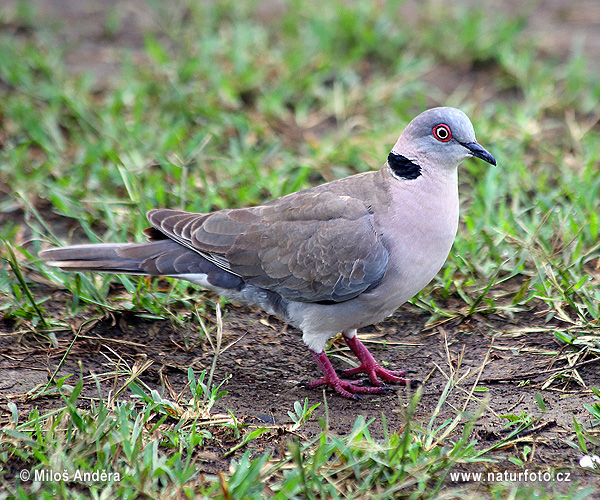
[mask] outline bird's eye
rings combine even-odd
[[[452,133],[450,127],[444,123],[436,125],[433,129],[433,136],[438,140],[442,142],[449,142],[452,138]]]

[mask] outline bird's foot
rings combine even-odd
[[[313,388],[324,385],[328,385],[334,389],[337,393],[346,398],[356,400],[361,400],[360,393],[382,394],[393,390],[392,388],[384,386],[380,383],[376,386],[362,386],[360,381],[352,381],[340,379],[324,352],[318,353],[313,352],[316,361],[323,373],[324,377],[308,383],[301,384],[306,387]]]
[[[337,393],[346,398],[356,400],[362,400],[361,393],[381,394],[393,391],[391,387],[381,385],[379,386],[369,386],[357,385],[362,381],[351,381],[341,379],[336,375],[335,379],[324,377],[307,383],[303,383],[302,385],[309,388],[314,388],[324,385],[328,385],[334,389]]]
[[[357,367],[343,371],[342,375],[346,377],[354,375],[358,373],[366,373],[370,382],[374,386],[382,386],[382,381],[403,385],[411,386],[418,385],[420,382],[405,378],[406,372],[402,371],[389,370],[381,366],[373,357],[369,351],[358,338],[355,336],[350,338],[344,337],[347,344],[357,357],[361,364]]]
[[[373,365],[367,365],[363,363],[358,367],[345,370],[341,373],[345,377],[349,377],[359,373],[364,373],[368,375],[368,379],[363,379],[370,381],[373,386],[382,386],[382,381],[389,382],[401,385],[410,385],[412,379],[404,378],[407,372],[403,371],[388,370],[377,363]]]

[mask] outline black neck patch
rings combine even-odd
[[[403,156],[392,151],[388,156],[388,160],[387,161],[395,176],[404,179],[412,180],[415,179],[421,175],[421,167],[417,164]]]

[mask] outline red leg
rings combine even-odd
[[[369,351],[359,339],[356,335],[350,338],[344,336],[345,341],[361,363],[361,366],[343,371],[343,376],[350,376],[359,373],[367,373],[371,382],[375,386],[381,386],[382,384],[378,377],[379,376],[383,381],[397,383],[403,385],[410,385],[411,380],[404,378],[406,371],[398,371],[388,370],[380,366],[373,357]]]
[[[379,394],[387,392],[389,389],[385,387],[366,387],[359,385],[355,382],[340,379],[328,358],[325,352],[317,353],[311,350],[312,354],[323,373],[324,377],[309,383],[305,384],[307,387],[314,388],[325,384],[330,386],[339,394],[349,399],[360,399],[357,393],[374,393]]]

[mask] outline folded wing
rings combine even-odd
[[[160,209],[149,211],[148,218],[155,228],[147,233],[156,240],[159,233],[196,252],[216,266],[242,279],[247,283],[276,292],[289,300],[328,303],[340,302],[351,299],[377,286],[385,274],[389,255],[374,227],[371,212],[361,201],[351,197],[307,190],[290,195],[258,207],[220,211],[208,214],[196,214],[174,210]]]

